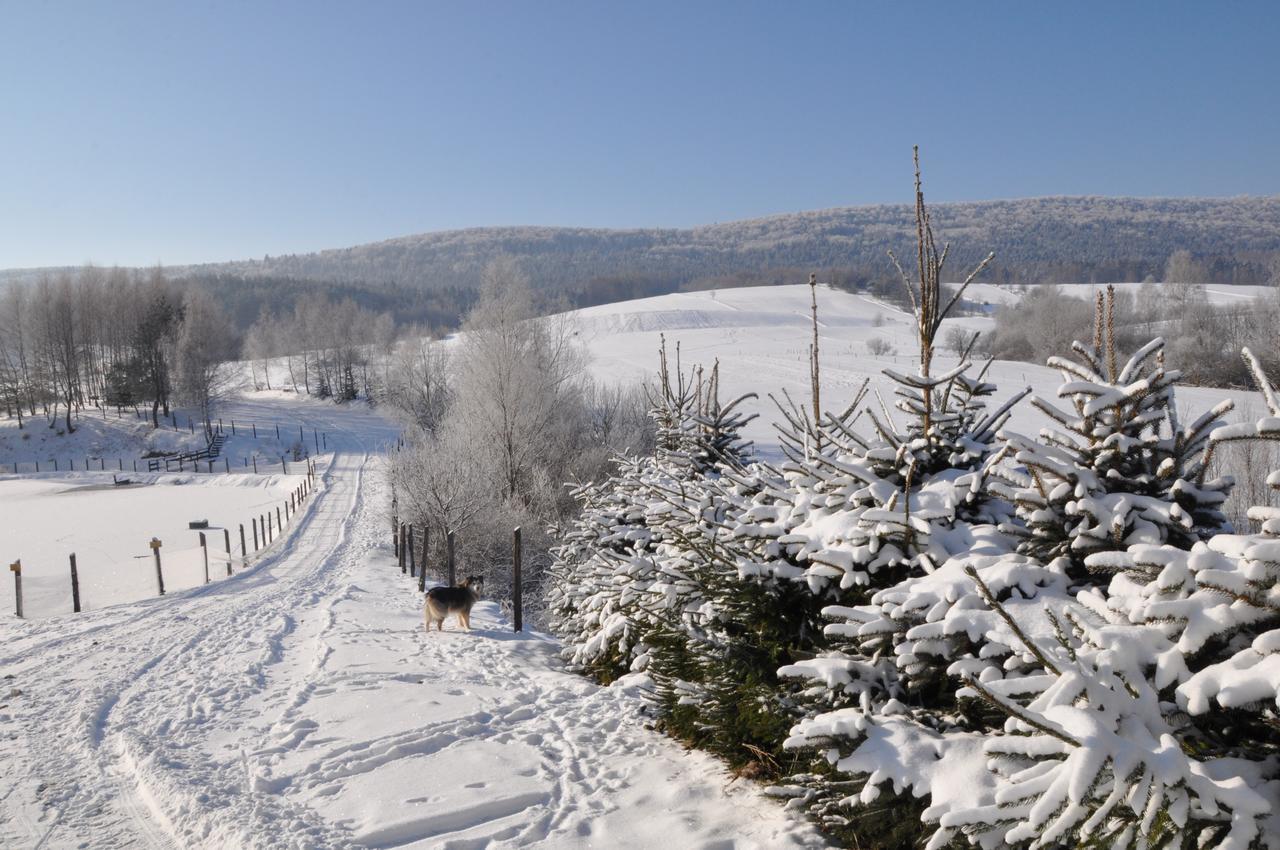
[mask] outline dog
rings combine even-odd
[[[438,631],[443,631],[444,620],[451,614],[455,615],[463,628],[470,632],[470,613],[472,607],[478,599],[478,592],[483,591],[483,577],[468,576],[456,587],[437,586],[427,592],[424,607],[425,630],[430,631],[433,622],[438,623]]]

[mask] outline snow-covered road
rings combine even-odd
[[[395,432],[370,412],[267,398],[242,403],[238,416],[296,421],[328,431],[334,451],[306,514],[256,563],[233,579],[156,599],[76,616],[0,624],[0,847],[437,847],[441,848],[562,847],[762,848],[823,846],[813,833],[701,755],[688,753],[643,726],[638,697],[618,688],[599,688],[560,669],[554,642],[537,635],[515,637],[493,603],[478,605],[471,632],[423,633],[419,593],[398,573],[387,544],[383,447]]]

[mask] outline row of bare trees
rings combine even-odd
[[[296,392],[345,401],[360,397],[375,398],[387,384],[389,363],[399,335],[395,319],[390,312],[377,313],[361,307],[352,300],[332,301],[325,294],[317,293],[298,300],[292,312],[279,315],[265,309],[245,334],[244,355],[250,364],[252,381],[257,389],[279,389],[282,380]],[[277,387],[272,386],[271,361],[278,358],[284,369],[284,376],[276,374]]]
[[[1194,283],[1169,282],[1163,283],[1146,282],[1133,293],[1116,293],[1117,341],[1126,346],[1158,335],[1166,339],[1170,360],[1178,364],[1188,383],[1212,386],[1249,386],[1249,378],[1239,357],[1232,354],[1248,344],[1267,369],[1280,369],[1280,336],[1274,329],[1280,326],[1280,286],[1254,299],[1247,290],[1231,303],[1212,303],[1204,287]],[[997,311],[995,332],[986,343],[990,353],[1000,358],[1043,363],[1048,356],[1067,349],[1072,339],[1087,337],[1093,306],[1055,286],[1033,286],[1020,301]],[[963,343],[962,335],[952,342]]]
[[[235,334],[217,304],[200,290],[179,291],[159,268],[143,272],[89,267],[45,277],[32,285],[12,285],[0,293],[0,409],[23,425],[27,419],[43,416],[51,426],[61,421],[67,432],[75,431],[74,416],[86,408],[149,406],[153,425],[176,403],[198,408],[206,425],[211,418],[212,406],[230,387],[233,375],[226,361]]]

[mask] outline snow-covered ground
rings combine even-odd
[[[720,363],[722,402],[751,391],[760,394],[747,408],[761,415],[747,428],[747,434],[766,455],[777,442],[772,425],[779,418],[768,394],[779,396],[786,388],[798,404],[808,404],[808,347],[811,341],[810,291],[806,284],[680,293],[582,309],[570,314],[592,356],[592,371],[601,380],[629,382],[646,379],[657,371],[657,354],[664,335],[673,358],[677,341],[684,367]],[[823,408],[842,411],[865,380],[891,406],[893,386],[881,372],[888,367],[902,371],[914,365],[916,346],[914,318],[891,305],[823,286],[818,291]],[[995,361],[987,376],[998,387],[995,399],[1000,401],[1029,385],[1040,396],[1054,398],[1063,377],[1054,369],[1022,362]],[[1259,416],[1264,409],[1256,393],[1187,387],[1178,389],[1179,405],[1187,411],[1202,412],[1229,395]],[[1009,427],[1034,435],[1047,421],[1025,402],[1016,409]],[[946,320],[942,333],[954,324],[972,331],[990,331],[994,321],[980,316]],[[897,351],[892,355],[872,356],[866,346],[871,339],[882,339]],[[937,371],[958,363],[949,350],[935,356]],[[1261,287],[1238,287],[1242,290],[1261,291]]]
[[[624,686],[601,688],[562,670],[555,641],[538,634],[515,636],[495,604],[478,605],[473,633],[426,634],[421,627],[421,595],[395,568],[386,528],[385,447],[395,439],[396,428],[369,409],[262,391],[237,402],[223,415],[288,431],[270,451],[287,451],[298,427],[329,438],[316,495],[271,549],[218,582],[191,581],[162,598],[151,596],[148,571],[141,599],[85,612],[19,620],[0,612],[0,847],[110,847],[731,848],[821,847],[823,840],[745,782],[736,782],[715,762],[645,729],[641,697]],[[765,394],[786,388],[807,401],[808,287],[776,287],[673,295],[577,311],[578,330],[602,379],[634,380],[653,373],[661,334],[687,365],[720,359],[725,393],[761,392],[751,433],[767,450],[774,416]],[[35,554],[20,553],[26,566],[49,561],[61,581],[70,544],[87,570],[95,548],[131,562],[152,535],[192,541],[188,519],[237,524],[294,482],[250,475],[181,476],[132,490],[86,486],[111,478],[109,472],[0,477],[0,559],[25,535],[36,535]],[[867,377],[883,392],[882,368],[909,366],[914,334],[909,316],[882,304],[824,288],[819,294],[825,407],[841,408]],[[1042,366],[1001,362],[991,369],[1003,397],[1026,385],[1052,396],[1061,378]],[[120,440],[120,451],[138,442],[94,428],[48,440]],[[1180,392],[1182,406],[1201,410],[1223,393],[1192,389]],[[865,344],[876,337],[897,348],[897,356],[872,357]],[[1012,424],[1034,432],[1040,418],[1024,405]],[[164,514],[172,532],[139,525],[149,513]],[[55,540],[49,526],[67,527],[79,539]],[[973,330],[989,327],[989,319],[958,319]],[[39,588],[37,567],[28,566],[29,588]]]
[[[815,833],[716,764],[644,728],[640,696],[622,687],[601,688],[562,670],[555,641],[537,634],[515,636],[494,604],[478,605],[472,633],[422,631],[420,593],[395,567],[386,533],[385,446],[396,434],[391,424],[361,407],[337,407],[266,394],[245,402],[261,417],[292,418],[328,432],[333,455],[314,498],[274,549],[230,579],[88,613],[23,620],[0,617],[0,847],[431,848],[775,848],[824,846]]]

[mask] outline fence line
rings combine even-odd
[[[270,546],[315,492],[315,462],[309,458],[306,462],[304,480],[291,490],[287,499],[274,507],[274,518],[268,509],[265,528],[273,532],[259,540],[259,518],[254,519],[253,555]],[[226,563],[226,576],[232,576],[235,558],[233,554],[230,526],[220,527],[223,534],[223,552],[210,551],[210,541],[205,532],[217,530],[206,525],[198,526],[193,523],[190,529],[198,531],[199,546],[177,551],[184,552],[199,550],[202,556],[205,585],[212,581],[209,565],[211,557],[215,563]],[[162,555],[163,543],[158,537],[152,537],[148,545],[151,550],[156,579],[157,596],[165,596],[164,561]],[[76,552],[69,555],[73,613],[80,613],[82,609],[77,557]],[[24,618],[21,559],[9,565],[15,581],[15,612],[17,617]],[[239,524],[241,550],[240,560],[242,568],[248,567],[250,554],[247,547],[244,525]]]
[[[220,451],[228,423],[231,435],[236,436],[240,431],[258,440],[258,423],[220,419],[210,423],[211,437],[206,449],[130,458],[127,471],[124,456],[115,456],[115,471],[157,472],[159,463],[163,463],[165,472],[232,472],[232,464]],[[43,461],[39,460],[0,463],[0,473],[22,474],[24,466],[30,473],[77,471],[77,461],[81,462],[79,471],[107,471],[109,458],[104,455],[87,454],[82,456],[53,457]],[[311,458],[313,444],[315,455],[327,451],[327,433],[311,428],[309,438],[303,425],[298,426],[301,457],[294,453],[294,462]],[[178,427],[175,413],[171,417],[174,430],[195,433],[194,420],[188,417],[188,430]],[[247,468],[251,457],[256,461],[257,455],[247,457],[242,454],[239,458]],[[271,423],[277,439],[280,439],[280,424]],[[139,460],[148,468],[140,471]],[[286,436],[291,438],[291,426],[286,426],[290,429]],[[213,452],[215,442],[220,450]],[[173,464],[179,465],[177,471],[172,468]]]
[[[60,460],[0,463],[0,474],[16,475],[71,471],[151,474],[164,473],[233,474],[271,474],[273,470],[289,474],[291,467],[308,460],[314,456],[308,453],[301,457],[277,456],[269,460],[267,455],[257,455],[232,457],[228,456],[197,461],[160,458],[133,458],[127,465],[122,457],[111,458],[101,457],[68,458]],[[152,460],[166,462],[165,468],[147,469],[147,462]]]

